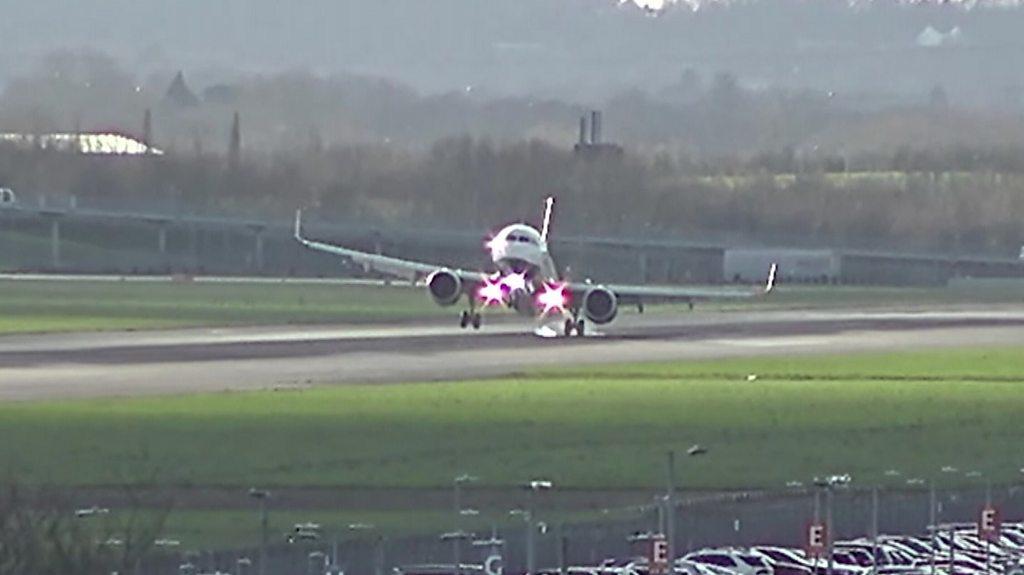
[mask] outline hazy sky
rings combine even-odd
[[[352,73],[392,78],[428,93],[473,89],[475,93],[551,96],[592,102],[629,88],[657,90],[677,82],[684,70],[695,69],[706,77],[729,71],[750,87],[777,85],[841,91],[924,93],[943,82],[955,98],[959,89],[999,91],[1016,85],[1019,59],[1024,52],[1024,11],[965,8],[1016,3],[1009,0],[962,0],[954,5],[912,0],[499,0],[303,0],[292,3],[263,0],[0,0],[0,39],[0,81],[33,67],[45,53],[62,49],[95,51],[111,55],[136,75],[182,70],[201,87],[245,75],[301,69],[323,74]],[[957,27],[956,42],[939,42],[922,48],[916,38],[930,26],[943,35]],[[639,2],[654,8],[662,2],[687,5],[655,19],[627,6]],[[726,4],[733,8],[708,10]]]

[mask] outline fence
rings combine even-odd
[[[702,547],[772,544],[798,548],[805,547],[807,528],[815,518],[815,490],[803,490],[784,493],[743,493],[681,498],[676,510],[676,548],[679,555]],[[399,537],[383,537],[370,533],[342,536],[336,541],[327,533],[320,541],[289,544],[276,542],[268,548],[265,575],[321,575],[326,572],[325,558],[338,557],[338,565],[347,575],[383,575],[402,565],[453,564],[453,542],[442,540],[439,533]],[[562,551],[567,565],[595,565],[609,558],[627,558],[634,553],[628,537],[639,532],[662,531],[664,517],[656,504],[596,512],[596,517],[562,524],[546,522],[544,509],[537,509],[535,548],[538,568],[557,568]],[[988,498],[1007,519],[1024,517],[1024,488],[1004,487],[988,491],[983,488],[936,490],[936,521],[975,523]],[[928,489],[879,490],[878,525],[881,534],[925,534],[931,515],[931,495]],[[148,566],[146,572],[155,575],[176,575],[181,564],[188,562],[204,573],[219,571],[247,575],[255,575],[259,547],[245,549],[166,556]],[[872,491],[839,488],[834,493],[832,514],[835,540],[865,537],[872,531]],[[527,522],[511,522],[505,519],[494,533],[504,541],[502,552],[506,574],[526,571]],[[465,542],[462,549],[462,562],[480,564],[488,551]],[[819,510],[823,519],[826,510],[825,497],[821,497]],[[239,558],[251,559],[253,566],[246,567],[243,559],[240,573]],[[476,535],[489,539],[493,533],[487,530]],[[316,559],[311,565],[311,553]]]

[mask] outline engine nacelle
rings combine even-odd
[[[617,316],[617,299],[614,293],[610,290],[602,286],[598,286],[590,289],[585,293],[583,301],[582,310],[587,319],[596,324],[605,324],[611,322]]]
[[[458,275],[447,269],[441,269],[431,273],[427,279],[427,284],[428,290],[434,302],[443,307],[454,305],[463,294],[463,285],[461,280]]]

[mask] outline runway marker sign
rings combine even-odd
[[[810,524],[808,531],[808,536],[807,551],[809,556],[823,556],[826,552],[826,530],[824,525],[820,523]]]
[[[668,541],[662,536],[652,540],[649,572],[653,575],[661,575],[669,573]]]
[[[1000,517],[997,509],[991,506],[987,506],[982,510],[979,521],[979,538],[984,540],[991,541],[998,539],[1000,535]]]

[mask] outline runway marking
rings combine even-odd
[[[531,335],[532,322],[504,321],[479,334],[441,323],[414,325],[200,329],[154,332],[0,337],[0,401],[210,392],[229,390],[298,389],[308,385],[397,383],[509,376],[543,367],[781,355],[903,350],[960,345],[1001,346],[1024,345],[1024,315],[1017,310],[1020,321],[1004,321],[1009,313],[933,313],[927,321],[916,314],[870,314],[783,312],[662,316],[653,318],[628,316],[604,337],[541,339]],[[851,316],[869,318],[863,321],[851,320]]]
[[[788,347],[810,347],[827,345],[835,342],[835,338],[812,337],[778,338],[767,339],[763,338],[752,337],[748,339],[721,339],[707,340],[707,343],[726,346],[765,348]]]

